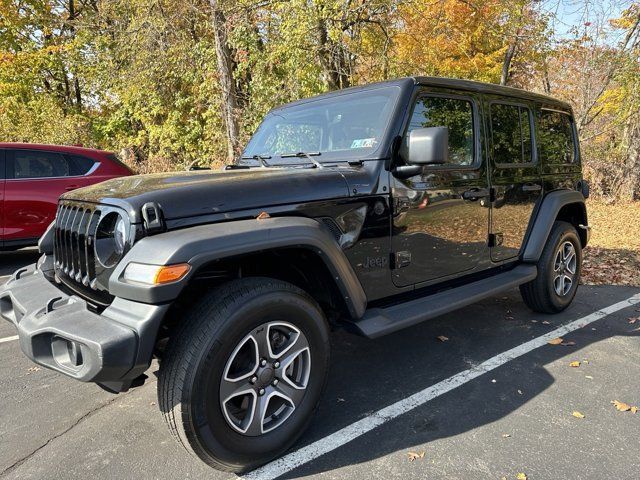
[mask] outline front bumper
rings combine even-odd
[[[36,363],[81,381],[98,383],[113,391],[124,391],[149,367],[151,360],[159,326],[168,306],[144,304],[118,298],[100,314],[90,311],[85,301],[78,296],[66,294],[47,279],[43,271],[34,264],[15,272],[5,285],[0,287],[0,317],[13,323],[17,327],[21,349],[25,355]]]

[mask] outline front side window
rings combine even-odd
[[[70,176],[69,164],[62,154],[57,153],[32,150],[14,150],[12,159],[9,163],[8,178],[20,179],[47,178]]]
[[[287,159],[275,159],[300,152],[319,154],[318,161],[357,157],[371,154],[377,150],[388,128],[400,90],[397,86],[336,94],[277,109],[268,114],[251,139],[243,153],[243,157],[252,157],[256,155],[273,158],[272,163],[285,163]]]
[[[540,123],[538,135],[538,140],[541,160],[547,164],[570,164],[576,162],[572,121],[570,115],[561,112],[548,110],[542,110],[540,117]]]
[[[525,164],[532,162],[532,132],[531,117],[529,109],[523,106],[503,104],[492,104],[490,108],[492,132],[493,150],[494,162],[499,165],[502,164]]]
[[[449,154],[448,163],[453,165],[466,166],[472,165],[474,160],[474,134],[473,107],[470,101],[466,99],[453,98],[434,96],[426,96],[418,99],[415,105],[406,134],[417,128],[440,127],[448,127]]]

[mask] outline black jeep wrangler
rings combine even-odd
[[[515,89],[467,81],[416,77],[352,88],[284,105],[268,114],[248,144],[239,163],[219,172],[192,172],[125,177],[67,193],[60,200],[56,219],[38,245],[42,254],[37,264],[16,271],[0,292],[0,316],[16,324],[23,353],[39,364],[117,393],[142,384],[153,357],[159,358],[158,400],[170,431],[187,449],[215,468],[238,472],[254,468],[287,451],[305,429],[317,407],[329,368],[329,332],[335,325],[372,338],[402,329],[519,285],[525,303],[537,312],[551,313],[565,310],[577,292],[583,250],[589,238],[585,202],[589,189],[582,177],[576,131],[570,106],[555,99]]]

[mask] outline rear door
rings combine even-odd
[[[500,262],[517,258],[520,251],[535,207],[542,195],[542,181],[538,166],[535,141],[533,105],[526,102],[505,101],[501,99],[492,99],[487,108],[490,126],[489,134],[491,149],[491,181],[495,196],[491,214],[491,232],[489,242],[491,249],[491,258],[493,262]]]
[[[6,153],[6,175],[4,209],[5,215],[4,234],[5,242],[31,240],[39,238],[54,219],[59,196],[68,191],[87,185],[91,180],[84,175],[91,165],[80,165],[75,161],[58,152],[21,149],[9,149]]]

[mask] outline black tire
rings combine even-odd
[[[248,278],[232,281],[209,293],[187,313],[180,328],[171,338],[160,366],[158,389],[159,406],[173,435],[188,451],[216,469],[239,473],[253,469],[279,456],[292,446],[308,426],[317,407],[328,373],[330,345],[326,319],[317,303],[302,290],[286,282],[265,278]],[[223,372],[228,359],[235,355],[234,349],[251,330],[278,319],[284,319],[304,333],[309,346],[310,364],[307,387],[300,402],[284,422],[275,429],[257,436],[246,436],[234,430],[225,418],[219,397]]]
[[[577,291],[581,271],[582,259],[582,251],[580,239],[574,226],[564,221],[556,221],[549,236],[547,243],[537,264],[538,272],[536,279],[520,286],[520,291],[525,304],[534,311],[544,313],[557,313],[562,311],[570,305]],[[565,245],[565,242],[570,242],[575,250],[576,259],[575,272],[575,277],[569,290],[563,295],[557,293],[554,284],[554,279],[556,275],[554,271],[556,256],[561,245]]]

